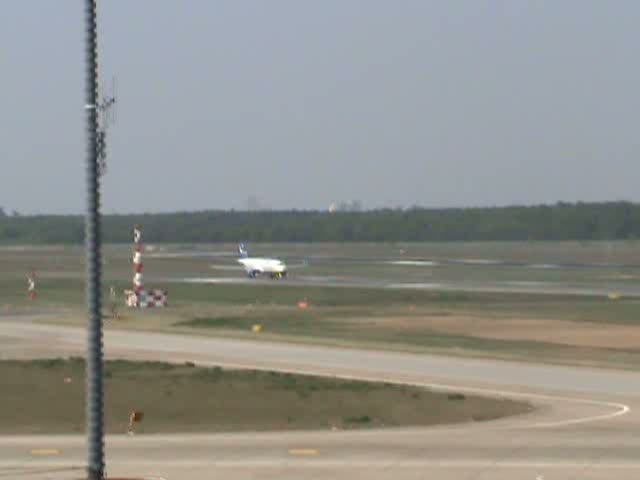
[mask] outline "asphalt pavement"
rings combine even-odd
[[[377,430],[216,434],[107,436],[107,471],[110,477],[123,476],[188,480],[217,478],[242,479],[350,479],[354,478],[391,479],[526,479],[530,480],[577,479],[640,479],[640,374],[608,370],[398,353],[166,334],[109,330],[105,335],[106,356],[173,361],[193,361],[200,364],[271,369],[406,383],[492,396],[506,396],[528,401],[537,407],[529,414],[495,421],[426,428]],[[81,479],[86,450],[83,436],[0,436],[0,478],[41,479]],[[0,319],[0,358],[82,354],[86,346],[84,329],[40,324],[28,317],[4,317]]]

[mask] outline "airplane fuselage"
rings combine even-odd
[[[280,278],[287,275],[287,266],[280,260],[276,259],[253,257],[254,258],[248,257],[238,259],[238,263],[242,264],[249,277],[254,278],[258,275],[266,274],[274,278]]]

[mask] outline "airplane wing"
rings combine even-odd
[[[309,266],[309,262],[305,260],[303,263],[289,264],[287,262],[287,268],[292,269],[297,269],[304,268]]]
[[[209,268],[213,270],[228,271],[241,271],[245,270],[245,267],[241,265],[225,265],[212,264]]]

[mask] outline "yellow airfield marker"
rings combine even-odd
[[[319,451],[315,449],[291,449],[287,452],[291,455],[310,456],[319,454]]]
[[[32,455],[40,455],[44,456],[51,455],[57,455],[61,452],[57,449],[32,449],[31,452]]]

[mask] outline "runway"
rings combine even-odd
[[[360,288],[392,289],[399,290],[419,290],[496,293],[522,293],[552,295],[607,296],[613,292],[626,297],[640,297],[640,285],[626,284],[622,282],[580,283],[557,282],[551,281],[489,281],[485,280],[477,281],[470,280],[417,282],[397,281],[367,277],[351,277],[308,275],[299,274],[292,278],[274,280],[266,279],[251,279],[237,275],[228,277],[169,277],[153,278],[153,281],[176,283],[211,284],[239,284],[254,285],[258,282],[266,282],[270,285]]]
[[[105,337],[106,356],[151,359],[294,371],[408,383],[494,396],[512,396],[532,402],[537,408],[530,414],[504,420],[422,429],[339,431],[249,434],[112,436],[107,438],[108,475],[133,475],[167,479],[334,478],[412,479],[417,478],[459,479],[619,479],[640,478],[640,464],[637,453],[640,448],[640,374],[594,369],[547,366],[409,354],[163,334],[107,330]],[[80,478],[85,455],[84,438],[75,436],[0,437],[0,478],[55,479]],[[4,357],[84,353],[85,331],[77,328],[42,325],[25,318],[0,318],[0,355]]]

